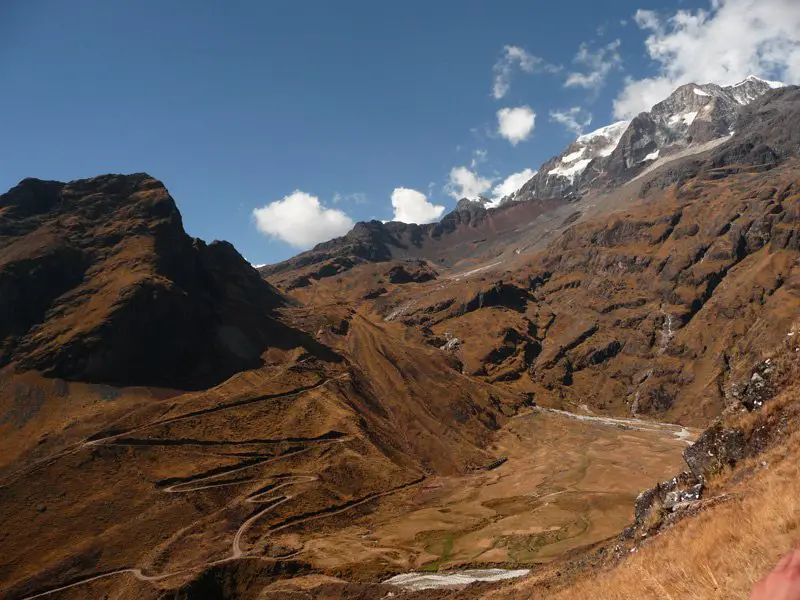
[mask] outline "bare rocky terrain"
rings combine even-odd
[[[221,599],[439,597],[507,596],[564,590],[624,561],[624,556],[736,492],[750,463],[777,449],[794,432],[795,335],[800,335],[800,89],[754,91],[736,110],[727,98],[724,139],[708,129],[697,152],[686,153],[684,129],[670,160],[628,171],[614,185],[541,199],[517,197],[494,209],[468,202],[436,224],[421,226],[373,221],[283,263],[255,270],[227,242],[204,243],[185,234],[176,204],[163,184],[144,174],[111,175],[67,183],[25,180],[0,198],[0,585],[6,598]],[[418,582],[455,571],[462,584],[423,590]],[[708,107],[709,86],[694,86],[679,93]],[[504,580],[495,568],[523,572],[520,581]]]

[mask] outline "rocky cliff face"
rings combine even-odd
[[[553,197],[575,198],[589,191],[614,188],[628,181],[658,161],[664,162],[671,156],[703,151],[715,141],[723,141],[735,132],[734,124],[743,108],[772,90],[784,86],[780,84],[751,77],[735,85],[724,87],[713,84],[698,85],[693,83],[682,86],[648,112],[642,113],[629,122],[619,122],[580,137],[558,156],[545,163],[539,171],[516,195],[514,201]]]
[[[291,348],[303,345],[305,336],[280,324],[271,313],[288,301],[261,278],[228,242],[204,243],[185,234],[179,212],[163,184],[144,174],[127,176],[112,175],[65,184],[28,178],[0,198],[0,364],[14,363],[22,370],[32,369],[65,379],[122,384],[151,384],[182,388],[204,387],[222,380],[239,370],[261,364],[261,354],[270,347]]]

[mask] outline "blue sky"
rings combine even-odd
[[[736,78],[750,73],[795,78],[800,72],[800,53],[791,38],[800,39],[800,11],[795,0],[726,0],[705,14],[709,2],[635,0],[551,2],[464,0],[385,2],[361,0],[255,1],[73,0],[6,0],[0,4],[0,188],[5,191],[24,177],[69,180],[110,172],[147,172],[165,182],[181,210],[188,233],[206,239],[228,239],[255,264],[279,261],[357,220],[394,218],[393,193],[402,218],[429,220],[454,207],[457,192],[468,191],[450,181],[452,169],[464,166],[487,196],[509,175],[536,168],[577,135],[552,119],[551,112],[580,107],[581,122],[592,116],[588,130],[610,123],[618,116],[690,77]],[[776,9],[764,15],[772,29],[750,43],[752,56],[730,58],[733,63],[720,74],[718,40],[758,6]],[[527,108],[536,113],[534,128],[525,120],[529,112],[517,113],[506,138],[499,134],[498,110]],[[693,42],[713,53],[702,71],[682,49]],[[492,86],[506,63],[511,85],[502,98],[496,98]],[[763,54],[764,39],[777,41],[783,63]],[[681,9],[694,23],[667,20]],[[268,206],[289,196],[293,203]],[[273,219],[258,229],[258,219]]]

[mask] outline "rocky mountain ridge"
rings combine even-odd
[[[256,273],[229,242],[206,243],[186,235],[175,203],[163,185],[146,174],[104,176],[67,183],[26,179],[0,198],[0,367],[15,362],[20,369],[35,369],[51,376],[101,383],[150,384],[181,388],[208,387],[243,369],[262,365],[261,354],[271,348],[278,350],[318,345],[304,334],[280,324],[273,311],[292,303]]]
[[[569,208],[584,194],[602,195],[638,178],[643,180],[643,193],[654,187],[664,187],[695,174],[702,168],[719,167],[735,162],[763,162],[774,164],[795,151],[792,139],[794,128],[785,125],[796,111],[792,86],[777,89],[777,85],[752,78],[741,85],[728,87],[687,85],[679,89],[668,99],[630,122],[621,122],[580,137],[562,156],[550,162],[510,200],[497,207],[487,207],[487,201],[464,198],[440,222],[424,225],[374,221],[358,224],[346,235],[321,244],[284,262],[260,268],[260,272],[288,291],[346,271],[358,264],[402,259],[429,260],[438,265],[452,266],[460,261],[489,260],[511,247],[526,249],[537,241],[530,235],[546,235],[549,230],[541,224],[553,220],[551,229],[569,224],[582,215],[583,207]],[[563,172],[571,167],[567,163],[578,164],[583,170],[576,170],[568,177],[548,177],[548,167]],[[698,157],[712,155],[711,163]],[[547,196],[542,185],[550,187]]]
[[[561,153],[543,165],[532,179],[524,185],[509,202],[554,197],[574,198],[592,191],[617,187],[636,176],[653,163],[683,151],[694,149],[701,151],[711,142],[724,140],[735,133],[734,124],[741,109],[770,91],[786,86],[779,83],[750,77],[737,84],[725,87],[714,84],[685,84],[649,111],[641,113],[631,121],[621,121],[581,136]]]

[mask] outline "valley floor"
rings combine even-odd
[[[77,442],[15,474],[7,475],[8,497],[29,493],[12,482],[40,476],[76,461],[112,469],[154,470],[162,482],[146,494],[151,509],[118,506],[103,500],[104,509],[84,524],[82,516],[70,523],[73,530],[107,552],[110,561],[57,576],[64,584],[52,586],[44,579],[24,599],[99,597],[111,589],[148,598],[209,568],[235,568],[240,561],[259,557],[271,563],[296,560],[340,581],[373,584],[404,572],[533,567],[614,536],[631,521],[634,500],[639,491],[681,469],[681,453],[694,433],[682,427],[647,421],[572,414],[541,408],[526,409],[498,431],[486,451],[500,463],[458,476],[438,476],[391,485],[389,481],[348,501],[321,496],[335,456],[358,448],[358,436],[341,433],[287,440],[220,441],[222,430],[207,430],[208,418],[237,419],[265,403],[291,401],[295,407],[349,378],[335,374],[264,398],[244,396],[239,399],[189,399],[189,412],[170,402],[139,417],[125,417],[113,428],[90,434],[88,427]],[[114,567],[124,558],[123,538],[143,544],[148,537],[155,542],[146,565]],[[62,477],[37,499],[40,512],[84,488]],[[67,543],[46,539],[58,532],[51,530],[31,546],[14,546],[23,556],[47,558],[50,546]],[[169,532],[179,521],[163,509],[190,501],[199,512],[182,530]],[[103,497],[100,475],[85,470],[81,481],[96,481],[80,501],[91,507],[96,494]],[[279,577],[282,590],[303,584],[307,577],[293,578]],[[168,460],[180,456],[182,477],[169,479],[177,466]],[[224,499],[217,512],[209,513],[204,504]],[[33,528],[46,532],[40,522],[50,511],[33,518]],[[202,417],[203,429],[187,437],[197,419]],[[91,537],[91,528],[103,527],[102,537]],[[180,427],[178,438],[161,437]],[[314,511],[303,508],[313,501],[319,503]],[[282,514],[287,504],[301,507]],[[169,537],[159,543],[159,528]]]
[[[347,565],[364,565],[353,574],[359,579],[399,569],[430,571],[480,567],[536,565],[615,535],[630,522],[635,498],[640,491],[675,474],[682,466],[681,453],[692,433],[680,427],[629,419],[579,418],[547,409],[533,409],[515,418],[501,431],[491,451],[508,460],[493,470],[462,476],[429,478],[421,485],[383,500],[372,514],[353,520],[350,525],[328,535],[309,536],[303,543],[302,558],[331,571]],[[288,534],[284,544],[300,542]]]
[[[780,558],[795,548],[800,538],[800,433],[797,429],[798,405],[800,398],[795,390],[790,390],[769,407],[766,415],[748,415],[740,426],[746,430],[773,429],[776,422],[783,433],[779,442],[760,455],[746,460],[713,478],[696,515],[681,521],[651,539],[638,540],[622,562],[614,568],[586,571],[564,585],[554,584],[553,572],[544,572],[499,590],[465,593],[463,597],[480,597],[492,600],[527,598],[534,600],[575,600],[589,598],[616,600],[687,598],[702,600],[747,600],[756,581],[767,575]]]

